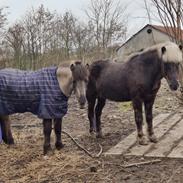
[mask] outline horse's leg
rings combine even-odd
[[[96,123],[96,137],[98,138],[102,137],[101,122],[101,118],[102,110],[105,105],[106,100],[101,98],[98,98],[98,101],[95,109]]]
[[[137,136],[139,144],[143,145],[147,145],[148,143],[148,142],[145,136],[144,136],[142,124],[143,120],[142,109],[142,102],[139,100],[133,100],[133,105],[135,117],[135,119],[137,130]]]
[[[1,116],[0,118],[0,122],[2,133],[2,138],[5,143],[10,145],[15,143],[14,142],[14,141],[11,130],[11,122],[9,118],[9,116]]]
[[[62,119],[57,118],[59,119],[54,119],[54,129],[56,137],[56,139],[55,146],[57,150],[59,150],[65,146],[62,144],[61,138],[62,124]]]
[[[157,139],[155,135],[154,136],[153,125],[152,119],[153,120],[152,110],[155,98],[155,97],[153,94],[152,96],[147,98],[144,102],[145,110],[146,117],[147,127],[148,137],[150,141],[156,143],[157,141]]]
[[[91,135],[94,131],[94,121],[95,117],[94,119],[95,115],[94,117],[94,111],[96,99],[96,96],[87,96],[88,106],[88,117],[90,125],[89,133],[90,131]]]
[[[50,137],[52,129],[52,120],[50,119],[43,119],[43,126],[44,140],[43,152],[45,156],[47,154],[50,149],[51,151],[50,138]]]

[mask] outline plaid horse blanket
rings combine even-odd
[[[0,70],[0,115],[9,115],[15,113],[19,113],[30,112],[36,115],[40,118],[44,119],[61,118],[67,113],[68,101],[68,97],[66,97],[60,89],[56,74],[57,67],[49,67],[47,68],[41,69],[37,71],[23,71],[15,69],[4,69]]]

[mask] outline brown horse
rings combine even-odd
[[[63,146],[61,139],[62,121],[63,116],[67,113],[68,99],[73,91],[76,96],[81,108],[83,108],[85,104],[86,100],[86,89],[88,80],[89,72],[88,65],[85,65],[78,61],[71,63],[63,64],[58,67],[50,67],[46,68],[33,72],[28,71],[23,71],[12,69],[4,69],[0,70],[0,123],[2,130],[2,136],[5,143],[9,144],[13,144],[14,140],[11,132],[9,115],[16,113],[30,112],[36,115],[43,120],[44,146],[44,155],[51,149],[50,142],[50,137],[52,129],[52,119],[54,123],[54,129],[56,137],[55,145],[58,150],[62,148]]]
[[[146,145],[148,142],[144,135],[142,127],[143,116],[142,113],[142,104],[144,104],[145,109],[146,119],[148,130],[148,137],[151,142],[157,142],[156,136],[154,135],[152,119],[152,110],[155,98],[158,91],[161,83],[161,79],[164,77],[167,81],[171,90],[177,90],[178,86],[177,76],[179,68],[179,63],[182,62],[182,46],[178,46],[171,42],[168,42],[156,45],[134,55],[129,57],[129,59],[124,63],[118,63],[111,61],[105,61],[103,60],[97,61],[90,66],[90,74],[89,81],[87,89],[88,111],[88,116],[90,123],[90,133],[94,133],[94,122],[96,122],[96,133],[97,137],[102,137],[101,124],[101,118],[102,110],[105,105],[106,99],[118,102],[128,101],[132,101],[133,105],[138,136],[139,144]],[[95,105],[97,98],[97,103],[95,107]]]

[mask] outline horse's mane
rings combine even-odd
[[[65,61],[59,64],[57,72],[58,75],[64,71],[64,72],[68,74],[69,73],[71,73],[70,65],[71,66],[73,64],[75,68],[72,73],[75,80],[82,80],[86,78],[87,74],[87,70],[84,63],[81,61],[77,61],[79,60],[75,61],[71,60],[72,61]]]
[[[166,42],[157,44],[152,46],[148,48],[147,48],[141,52],[140,52],[135,56],[144,56],[142,55],[149,53],[147,52],[156,51],[158,53],[159,59],[160,57],[163,61],[164,62],[173,62],[178,63],[182,62],[182,52],[177,44],[176,44],[172,42],[168,41]],[[162,49],[164,46],[166,50],[164,54],[162,54]]]
[[[123,62],[127,62],[134,59],[135,58],[140,55],[141,52],[137,51],[139,52],[135,52],[129,55],[125,58]]]
[[[82,64],[82,61],[76,60],[66,60],[68,61],[64,61],[59,64],[59,67],[70,67],[71,64],[77,64],[75,65],[80,64]]]
[[[102,70],[106,65],[108,65],[109,62],[114,62],[112,63],[116,64],[116,62],[108,59],[103,59],[99,60],[95,60],[90,66],[90,78],[95,78],[95,79],[99,77]]]

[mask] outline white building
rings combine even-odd
[[[146,48],[155,44],[171,40],[172,41],[176,40],[174,39],[172,29],[168,28],[168,29],[162,26],[152,25],[148,24],[145,26],[135,34],[131,37],[123,44],[117,49],[117,57],[119,58],[123,58],[123,59],[127,56],[135,52],[141,51],[142,50]],[[168,32],[166,31],[169,30]]]

